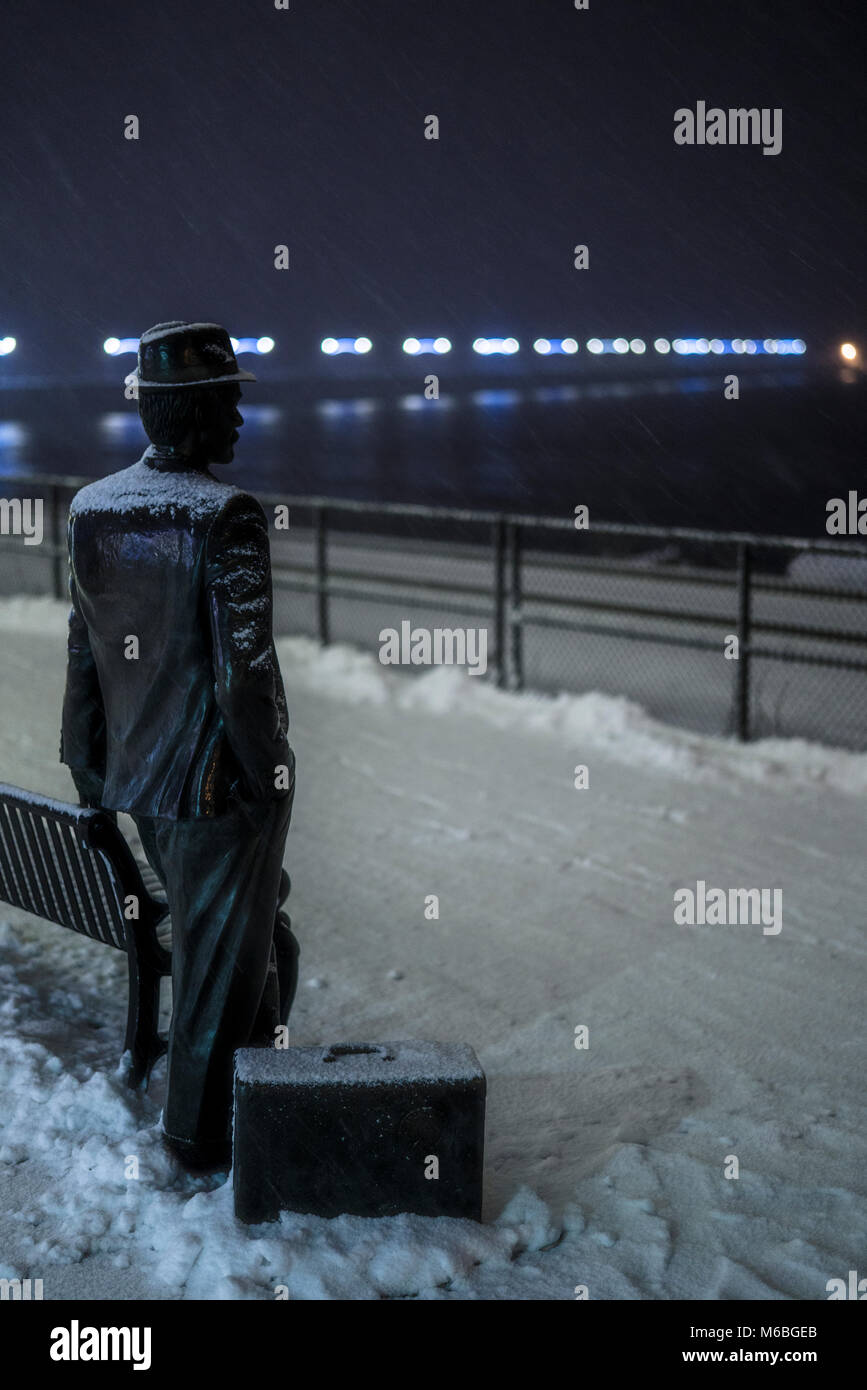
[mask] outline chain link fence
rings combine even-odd
[[[377,655],[384,629],[485,629],[489,678],[503,687],[551,693],[597,691],[631,699],[665,722],[704,733],[753,737],[795,737],[858,750],[867,750],[867,546],[856,541],[808,540],[596,523],[578,530],[570,518],[539,518],[440,508],[305,497],[261,496],[272,523],[276,508],[289,508],[289,529],[271,527],[276,633],[347,643]],[[44,540],[28,547],[18,535],[4,535],[0,547],[0,585],[3,593],[66,593],[65,523],[69,497],[86,479],[4,479],[4,495],[44,499]]]
[[[381,631],[409,622],[412,628],[487,627],[489,676],[507,688],[553,693],[598,691],[631,699],[663,721],[700,732],[745,737],[799,737],[852,749],[867,749],[867,547],[859,544],[595,524],[578,531],[570,520],[290,498],[291,531],[273,544],[278,629],[379,652]],[[288,499],[263,498],[271,506]]]

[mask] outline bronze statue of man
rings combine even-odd
[[[140,415],[151,445],[134,465],[80,489],[71,503],[68,532],[71,607],[61,749],[83,802],[133,816],[148,859],[164,885],[171,915],[173,1004],[163,1125],[166,1142],[189,1167],[216,1166],[230,1161],[233,1052],[240,1047],[274,1041],[274,1029],[287,1018],[297,979],[297,946],[278,905],[284,848],[294,796],[294,756],[289,745],[286,703],[273,640],[269,536],[263,508],[249,493],[215,479],[211,465],[231,463],[239,425],[240,382],[256,379],[238,366],[227,331],[214,323],[169,322],[148,330],[140,340],[136,380]]]

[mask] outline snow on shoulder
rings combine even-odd
[[[174,511],[181,508],[195,520],[212,515],[217,507],[232,497],[245,495],[242,489],[222,482],[209,474],[190,470],[163,470],[147,464],[149,449],[134,465],[86,485],[76,493],[70,505],[70,516],[94,511],[123,513],[139,508]]]

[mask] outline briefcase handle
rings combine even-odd
[[[394,1060],[394,1056],[384,1045],[376,1044],[334,1044],[323,1050],[322,1062],[333,1063],[344,1057],[350,1057],[362,1055],[377,1055],[382,1061],[389,1061]]]

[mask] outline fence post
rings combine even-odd
[[[519,524],[509,521],[507,528],[507,547],[509,564],[510,588],[509,622],[510,642],[510,684],[512,689],[520,691],[524,686],[521,566],[521,538]]]
[[[52,550],[52,565],[53,591],[55,599],[63,599],[65,593],[64,572],[65,568],[60,525],[60,488],[55,484],[50,487],[50,505],[51,509],[50,530]]]
[[[748,543],[742,541],[738,546],[737,591],[737,621],[738,659],[735,666],[735,728],[737,738],[741,741],[748,741],[750,737],[750,681],[751,559],[751,550]]]
[[[507,672],[505,610],[506,588],[505,560],[506,556],[505,544],[506,536],[504,519],[500,517],[495,520],[492,527],[494,579],[494,613],[495,643],[497,667],[496,684],[500,689],[506,686]]]
[[[316,579],[317,615],[318,638],[321,645],[328,645],[330,640],[327,583],[327,533],[325,509],[317,505],[314,509],[314,518]]]

